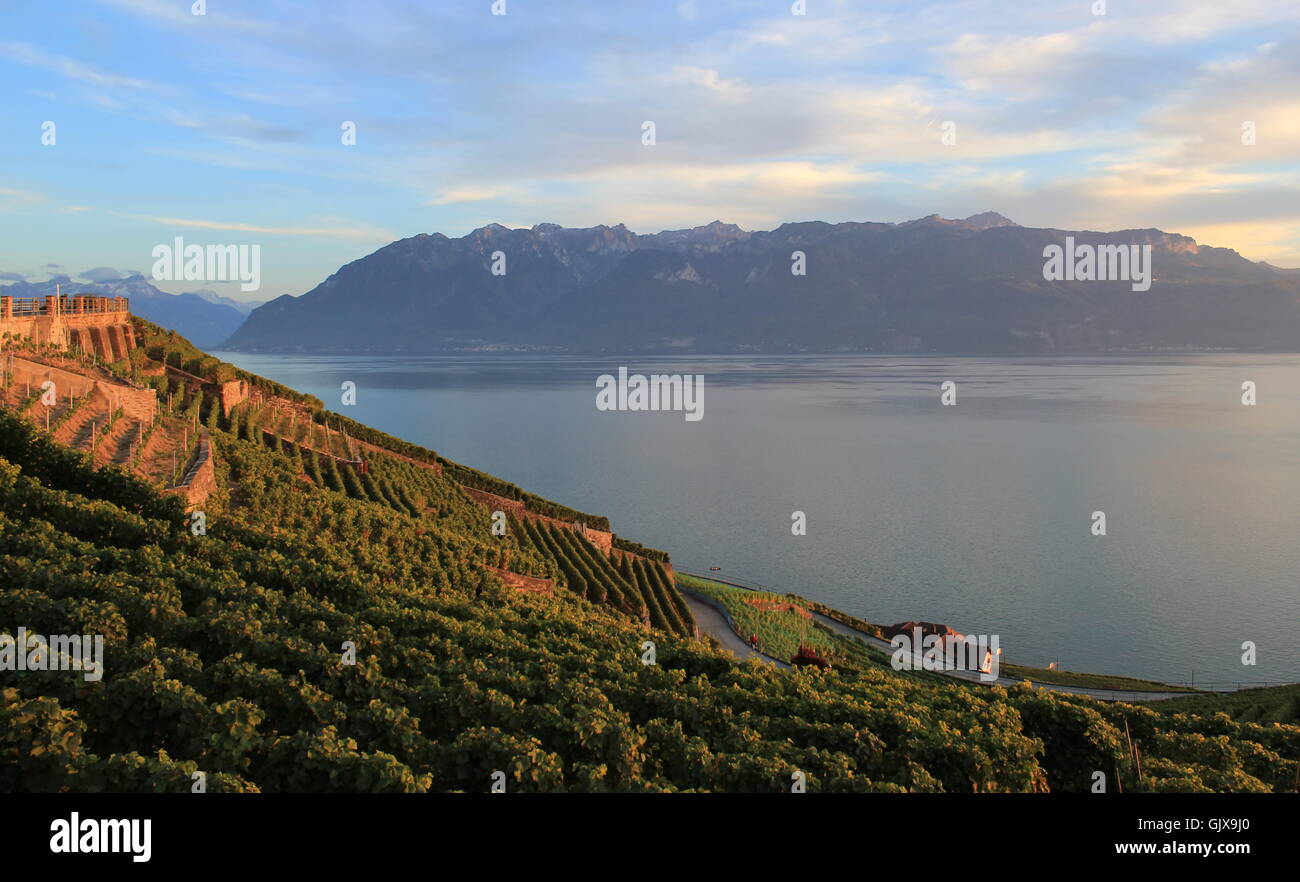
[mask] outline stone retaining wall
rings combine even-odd
[[[512,499],[464,485],[458,485],[469,496],[494,511],[498,510],[508,512],[516,517],[545,522],[559,528],[578,532],[608,557],[612,557],[615,550],[612,543],[613,532],[598,530],[576,521],[568,521],[537,513],[528,509],[523,501]]]
[[[3,361],[6,370],[12,369],[13,382],[20,384],[29,383],[34,391],[47,379],[54,381],[57,398],[62,401],[68,396],[82,397],[93,389],[97,389],[108,403],[110,410],[121,408],[126,416],[142,422],[152,423],[157,412],[157,392],[152,389],[137,388],[124,384],[86,376],[16,356],[8,356]]]
[[[550,595],[554,593],[554,584],[551,579],[532,577],[491,566],[485,564],[485,568],[499,576],[506,586],[516,590]]]
[[[204,503],[216,488],[214,460],[214,447],[208,432],[201,429],[198,453],[194,463],[187,472],[180,485],[165,491],[184,497],[188,511]]]

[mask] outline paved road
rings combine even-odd
[[[766,656],[754,650],[734,632],[724,616],[715,608],[701,601],[686,591],[681,591],[682,595],[694,617],[701,631],[715,638],[724,649],[743,661],[751,658],[784,667],[789,665]]]

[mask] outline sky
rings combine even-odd
[[[441,2],[204,0],[200,16],[190,0],[0,0],[0,281],[150,271],[159,244],[259,245],[262,288],[244,293],[237,282],[158,282],[172,293],[203,287],[240,300],[305,293],[341,266],[401,237],[437,232],[457,237],[485,224],[589,226],[620,223],[645,234],[722,220],[757,230],[801,220],[898,222],[932,214],[955,218],[993,209],[1026,226],[1102,230],[1158,227],[1282,266],[1300,267],[1300,3],[1295,0],[805,0],[803,15],[790,0],[503,0]],[[654,122],[655,144],[642,143],[646,121]],[[355,144],[344,143],[344,124],[355,124]]]

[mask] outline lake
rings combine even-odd
[[[1300,355],[1189,355],[1069,358],[839,357],[337,357],[216,353],[241,367],[321,398],[327,407],[574,508],[608,516],[619,535],[669,551],[678,568],[749,580],[814,598],[872,622],[938,621],[970,634],[998,634],[1007,661],[1198,684],[1300,680]],[[681,413],[597,410],[597,376],[629,372],[704,375],[703,418],[688,422]],[[357,383],[357,405],[341,406],[340,386]],[[956,406],[940,404],[942,382],[956,383]],[[807,535],[791,535],[794,511],[806,513]],[[1258,404],[1242,405],[1244,381],[1256,383]],[[1257,665],[1241,664],[1245,641],[1256,646]],[[1094,535],[1093,512],[1105,512],[1106,536]]]

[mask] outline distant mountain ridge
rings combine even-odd
[[[229,306],[243,315],[248,315],[254,309],[268,301],[263,300],[251,301],[238,300],[220,295],[213,291],[206,289],[201,289],[190,293],[211,303]]]
[[[770,231],[750,231],[719,221],[689,229],[638,235],[621,224],[577,229],[545,224],[518,230],[491,223],[459,239],[427,233],[397,241],[346,265],[302,297],[281,297],[255,309],[224,346],[253,352],[420,353],[489,351],[626,352],[903,352],[1034,353],[1193,348],[1300,350],[1300,276],[1247,260],[1231,249],[1202,246],[1185,236],[1148,228],[1105,233],[1022,227],[994,211],[960,219],[930,216],[907,222],[790,222]],[[1067,239],[1090,245],[1150,245],[1154,280],[1150,291],[1135,292],[1127,281],[1054,282],[1043,280],[1044,247]],[[803,252],[807,275],[792,275],[794,252]],[[491,272],[496,252],[505,256],[505,275]]]
[[[132,312],[163,327],[174,330],[201,347],[213,348],[228,338],[244,322],[245,314],[211,291],[204,291],[174,295],[161,291],[140,274],[123,278],[107,278],[97,281],[78,282],[64,275],[42,282],[15,282],[0,289],[6,296],[25,297],[41,297],[55,294],[58,289],[65,295],[85,293],[106,296],[121,296],[130,298]]]

